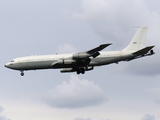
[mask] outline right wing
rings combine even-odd
[[[85,52],[95,58],[96,57],[101,54],[98,52],[100,51],[112,44],[113,43],[108,43],[110,44],[102,44],[99,46],[88,51]]]
[[[93,56],[92,57],[94,58],[100,55],[99,51],[103,50],[105,48],[110,45],[112,44],[110,43],[108,44],[102,44],[99,46],[90,50],[83,52],[73,54],[73,59],[77,61],[77,63],[79,63],[81,65],[88,65],[90,62],[91,61],[89,57]]]
[[[59,64],[74,64],[72,63],[76,64],[75,63],[79,65],[80,66],[85,66],[89,65],[89,64],[91,60],[89,57],[91,57],[91,56],[95,58],[96,57],[100,55],[99,51],[103,50],[105,48],[110,45],[112,44],[110,43],[108,44],[102,44],[99,46],[90,50],[83,52],[73,54],[72,58],[70,59],[62,59],[55,61],[57,62],[52,63],[51,67],[53,67]]]
[[[82,58],[84,58],[91,57],[91,56],[95,58],[96,57],[101,54],[98,52],[102,50],[105,48],[110,45],[112,44],[110,43],[108,44],[102,44],[99,46],[90,50],[78,53],[73,54],[73,59]]]

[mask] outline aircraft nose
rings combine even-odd
[[[9,63],[8,63],[4,65],[5,67],[9,68]]]
[[[7,67],[7,64],[3,65],[6,67]]]

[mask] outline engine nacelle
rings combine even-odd
[[[90,57],[90,55],[86,53],[76,53],[78,54],[73,54],[73,59],[85,58]]]
[[[58,64],[64,64],[62,65],[66,64],[64,65],[69,64],[75,64],[77,62],[74,60],[68,60],[60,59],[62,60],[58,60]]]

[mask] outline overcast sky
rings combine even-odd
[[[160,7],[159,9],[160,1],[158,0],[85,0],[0,0],[0,51],[1,57],[0,78],[0,120],[86,120],[160,120],[160,67],[159,63],[160,59]],[[92,71],[87,72],[83,75],[78,75],[75,73],[71,73],[61,74],[59,70],[48,70],[26,71],[25,76],[21,77],[19,71],[15,71],[5,68],[4,64],[10,61],[14,58],[24,56],[49,54],[62,53],[69,53],[85,51],[95,47],[103,43],[114,43],[105,49],[106,51],[121,50],[126,47],[138,29],[136,27],[138,26],[148,26],[147,45],[157,45],[154,49],[156,54],[152,56],[143,58],[128,62],[124,62],[96,68]]]

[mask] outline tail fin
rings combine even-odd
[[[129,44],[124,50],[125,51],[136,51],[144,48],[145,46],[146,38],[148,27],[146,26],[144,27],[140,27],[139,29]]]

